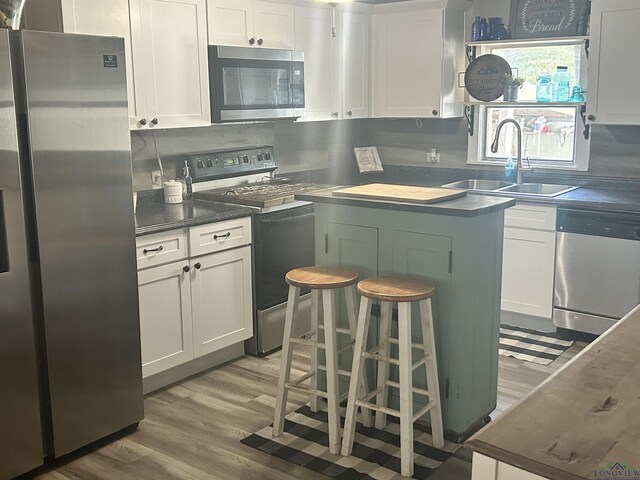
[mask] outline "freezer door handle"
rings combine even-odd
[[[3,194],[2,190],[0,190],[0,274],[9,272],[8,244],[6,228],[6,224],[4,207]]]

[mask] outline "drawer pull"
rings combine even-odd
[[[144,249],[143,252],[145,254],[153,252],[159,252],[163,250],[163,246],[162,245],[158,247],[153,249]]]
[[[231,232],[228,232],[224,235],[219,235],[215,234],[213,238],[214,238],[214,240],[222,239],[226,239],[230,237],[231,236]]]

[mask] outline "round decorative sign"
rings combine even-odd
[[[492,54],[486,54],[478,57],[470,64],[465,73],[464,79],[465,83],[465,87],[471,96],[480,101],[487,102],[498,99],[503,93],[503,86],[500,81],[506,75],[511,75],[512,71],[508,62],[502,57]]]

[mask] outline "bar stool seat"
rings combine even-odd
[[[342,455],[347,456],[352,452],[355,435],[356,412],[358,407],[376,411],[375,426],[379,429],[386,428],[387,414],[400,418],[400,428],[401,474],[406,477],[414,476],[413,423],[428,412],[431,419],[433,446],[439,448],[444,447],[444,440],[440,393],[438,379],[431,299],[436,293],[436,286],[427,279],[409,276],[387,276],[367,279],[358,283],[357,290],[362,296],[359,313],[342,446]],[[367,344],[372,305],[373,301],[380,301],[379,344],[367,351]],[[365,358],[377,362],[377,387],[372,391],[368,391],[361,381],[364,376]],[[422,341],[414,343],[412,339],[412,302],[418,302],[420,307],[419,324]],[[413,371],[424,366],[426,375],[427,389],[413,387]],[[392,311],[394,302],[398,304],[398,338],[391,338]],[[399,409],[391,408],[387,405],[390,387],[399,390]],[[425,397],[429,400],[414,412],[414,395]],[[389,378],[390,364],[398,368],[398,381],[393,381]],[[398,358],[392,358],[390,345],[398,346]],[[418,355],[414,355],[414,350],[419,351]]]
[[[299,268],[289,271],[286,275],[286,282],[290,285],[301,288],[317,289],[321,290],[347,287],[356,283],[358,279],[358,273],[350,269],[338,267],[330,267],[314,266],[312,267],[305,267]]]
[[[357,316],[357,298],[355,285],[358,280],[358,272],[345,268],[328,266],[311,266],[294,269],[288,272],[285,277],[286,281],[290,286],[285,321],[281,362],[278,384],[273,430],[273,436],[279,436],[283,433],[288,393],[290,389],[311,395],[310,409],[316,413],[319,409],[319,398],[326,398],[328,414],[329,451],[333,454],[340,454],[340,402],[347,398],[347,391],[340,395],[339,376],[351,377],[351,369],[340,370],[338,364],[338,354],[353,349],[355,344]],[[298,304],[301,289],[311,289],[311,330],[300,337],[294,335],[294,326],[298,316]],[[290,380],[293,345],[311,346],[310,371],[298,379]],[[337,324],[336,299],[338,290],[343,288],[349,328],[340,328]],[[363,422],[368,426],[373,426],[372,411],[362,408]],[[318,376],[320,371],[326,372],[326,390],[321,390],[318,385]],[[325,350],[325,365],[318,365],[318,350]],[[348,336],[348,340],[339,345],[337,334]],[[362,388],[367,389],[366,379],[361,378]],[[320,322],[320,305],[321,301],[323,322]],[[319,331],[323,331],[324,342],[320,337]]]
[[[432,297],[435,293],[436,289],[434,284],[427,280],[419,277],[401,276],[386,276],[366,279],[359,282],[357,289],[360,294],[371,299],[389,302],[412,302],[425,300]]]

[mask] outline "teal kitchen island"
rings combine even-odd
[[[438,366],[445,433],[450,440],[461,442],[482,426],[496,405],[504,210],[516,204],[510,198],[473,195],[428,205],[406,202],[336,197],[330,189],[295,196],[297,200],[313,202],[315,207],[316,264],[350,267],[358,271],[362,277],[396,274],[420,275],[436,283],[437,292],[433,300]],[[427,388],[423,369],[417,369],[414,375],[414,387]],[[350,369],[350,349],[341,360],[340,369]],[[414,332],[420,332],[417,309],[413,308]],[[414,396],[415,410],[426,403],[425,397]],[[375,346],[377,322],[372,321],[371,346]],[[391,401],[397,408],[399,392],[391,387]],[[369,361],[368,374],[373,385],[375,363]],[[397,379],[397,367],[391,365],[392,376]],[[397,356],[396,346],[392,344],[392,354]],[[394,321],[393,335],[397,334]]]

